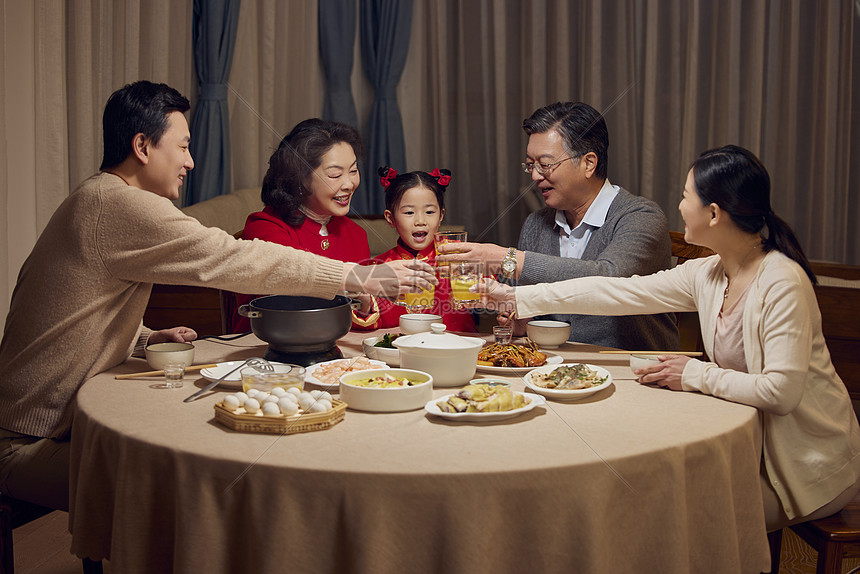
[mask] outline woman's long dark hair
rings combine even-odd
[[[714,203],[728,213],[734,223],[743,231],[762,235],[764,253],[776,249],[797,262],[807,274],[814,285],[817,281],[808,260],[790,226],[772,211],[770,201],[770,179],[766,168],[753,153],[739,146],[731,145],[703,152],[691,165],[696,191],[704,205]],[[767,229],[766,237],[761,233],[766,225]]]
[[[358,160],[364,152],[360,133],[354,128],[344,124],[314,118],[300,122],[281,141],[277,149],[270,158],[267,172],[263,179],[261,197],[264,204],[273,208],[278,216],[289,224],[295,226],[301,225],[306,216],[297,209],[310,194],[310,190],[306,189],[305,183],[315,169],[319,167],[323,156],[336,144],[343,142],[351,146]]]

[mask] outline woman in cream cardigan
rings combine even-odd
[[[732,145],[703,153],[690,167],[679,208],[685,223],[685,241],[709,247],[717,254],[647,276],[623,278],[590,277],[516,288],[487,281],[485,299],[502,308],[512,308],[521,319],[551,312],[616,315],[698,311],[705,349],[712,362],[671,355],[659,356],[659,364],[635,371],[641,384],[652,384],[678,391],[695,391],[758,408],[761,414],[763,446],[761,481],[768,531],[840,511],[860,489],[860,429],[846,389],[832,365],[821,329],[821,318],[813,288],[816,279],[790,227],[770,210],[770,179],[764,166],[750,151]]]

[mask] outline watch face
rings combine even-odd
[[[502,268],[504,272],[508,273],[512,273],[516,268],[516,261],[506,260],[504,262],[503,260]]]

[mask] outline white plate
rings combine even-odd
[[[532,374],[546,374],[561,366],[571,366],[580,363],[564,363],[560,365],[549,365],[540,367],[532,370],[522,378],[527,388],[548,398],[559,400],[578,400],[607,388],[613,382],[612,375],[604,368],[596,365],[586,364],[587,367],[597,372],[599,377],[607,377],[603,383],[589,388],[564,390],[550,389],[542,387],[533,382],[531,378]]]
[[[375,344],[381,337],[369,337],[362,340],[363,350],[368,358],[385,362],[390,366],[400,366],[400,353],[398,348],[374,347]]]
[[[481,413],[455,413],[443,412],[437,405],[438,402],[446,402],[455,393],[433,399],[425,404],[424,408],[427,413],[447,419],[460,421],[483,422],[499,421],[516,417],[535,408],[546,403],[544,397],[530,393],[516,393],[521,394],[530,400],[529,404],[519,408],[508,411]]]
[[[478,364],[477,367],[477,371],[487,373],[501,375],[518,375],[525,374],[537,367],[524,367],[490,366]],[[542,351],[547,357],[547,362],[541,367],[548,366],[558,365],[563,362],[563,358],[561,356],[550,352]]]
[[[339,387],[339,381],[335,381],[332,383],[326,383],[316,378],[314,374],[319,368],[325,365],[333,364],[342,361],[350,361],[355,357],[349,358],[339,359],[317,363],[306,368],[305,377],[305,382],[308,383],[327,388],[331,387],[335,389],[335,392]],[[385,368],[389,366],[385,362],[369,359],[369,361],[372,365],[372,368]]]
[[[222,376],[232,370],[241,365],[244,361],[241,360],[237,361],[231,361],[219,363],[214,367],[201,369],[200,374],[209,381],[214,382]],[[229,389],[242,390],[241,377],[241,369],[238,369],[227,377],[217,386]],[[274,366],[277,373],[279,367],[285,363],[273,362],[269,363]]]

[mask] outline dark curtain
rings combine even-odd
[[[319,0],[319,40],[320,50],[327,88],[324,99],[323,118],[329,120],[347,124],[359,129],[357,114],[350,83],[354,54],[354,47],[357,19],[356,0]]]
[[[375,90],[375,97],[367,124],[366,137],[365,190],[369,189],[376,180],[377,168],[387,164],[401,172],[406,171],[406,160],[402,120],[396,97],[396,88],[405,65],[409,45],[413,0],[362,0],[360,4],[360,41],[365,71]],[[367,192],[352,201],[359,213],[376,214],[384,212],[384,194]]]
[[[227,81],[230,70],[236,37],[240,0],[194,0],[192,34],[195,64],[199,81],[199,95],[191,126],[191,139],[190,148],[196,166],[188,175],[186,182],[185,206],[231,192],[230,147],[227,97],[228,90]]]

